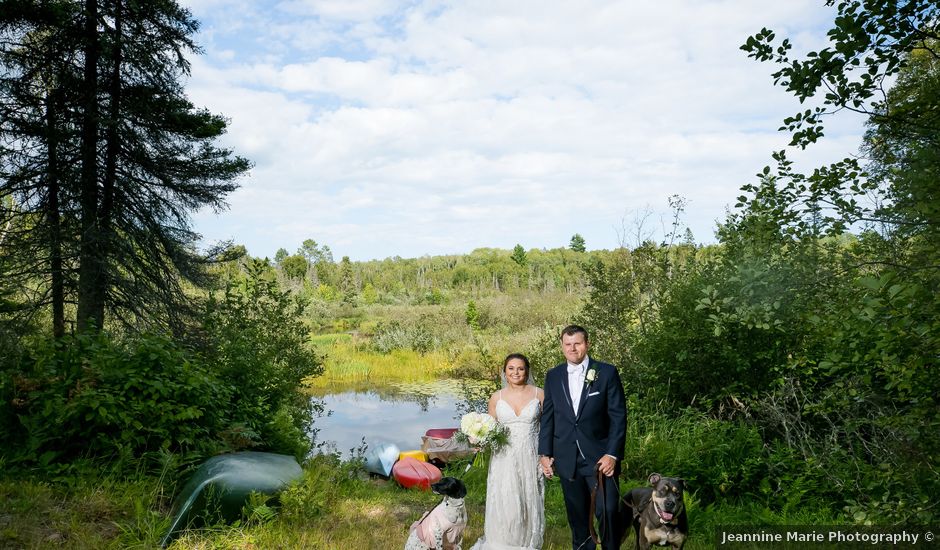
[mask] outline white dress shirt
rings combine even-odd
[[[569,392],[571,396],[573,409],[576,415],[580,402],[581,395],[585,380],[585,375],[589,359],[586,355],[584,359],[578,366],[567,363]]]

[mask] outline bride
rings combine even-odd
[[[485,511],[484,534],[470,550],[491,550],[540,549],[543,543],[544,523],[544,479],[539,464],[537,450],[540,412],[544,395],[542,390],[531,383],[529,360],[523,354],[511,354],[505,359],[503,370],[504,387],[492,395],[489,401],[489,414],[509,429],[509,443],[493,454],[489,464]]]

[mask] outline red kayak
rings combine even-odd
[[[430,485],[438,481],[442,478],[442,473],[437,467],[430,463],[422,462],[411,457],[404,457],[395,463],[392,469],[392,476],[403,488],[416,488],[426,490],[430,490]]]
[[[458,428],[443,428],[439,429],[431,429],[427,430],[425,436],[430,437],[442,439],[448,439],[452,437],[458,430]]]

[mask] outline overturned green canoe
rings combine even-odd
[[[260,452],[240,452],[216,456],[210,459],[197,469],[178,495],[173,508],[173,517],[170,528],[160,545],[166,546],[187,527],[203,525],[221,520],[233,521],[241,517],[242,509],[251,492],[273,495],[281,491],[291,482],[302,477],[302,469],[293,456]]]

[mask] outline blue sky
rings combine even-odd
[[[194,103],[226,116],[232,122],[223,143],[255,163],[223,213],[198,212],[192,221],[207,243],[232,239],[257,256],[271,256],[281,246],[292,253],[308,237],[356,260],[461,253],[481,247],[553,248],[567,245],[574,232],[585,236],[589,250],[635,244],[638,235],[661,239],[669,217],[668,196],[680,195],[688,202],[682,221],[699,242],[714,242],[714,229],[745,184],[770,161],[770,152],[786,147],[787,136],[777,131],[782,119],[803,107],[771,82],[772,66],[749,60],[738,46],[765,25],[792,39],[798,52],[822,47],[833,15],[822,0],[764,1],[755,0],[628,2],[309,0],[183,0],[203,26],[196,38],[205,54],[194,58],[187,90]],[[844,117],[830,121],[824,142],[795,156],[801,165],[811,166],[857,152],[863,121]]]

